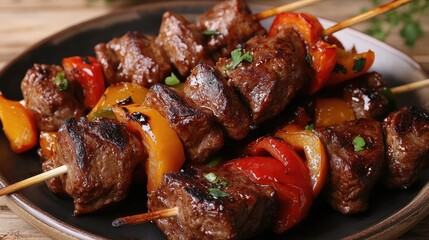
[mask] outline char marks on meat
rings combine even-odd
[[[167,235],[168,239],[243,239],[251,236],[270,227],[272,223],[277,208],[275,191],[271,186],[265,185],[264,186],[253,183],[247,176],[230,172],[221,167],[200,170],[196,172],[179,172],[166,174],[157,190],[148,195],[148,207],[150,211],[155,211],[174,207],[178,207],[178,216],[156,220],[158,227]],[[209,173],[214,175],[220,180],[213,184],[203,176]],[[209,193],[213,188],[227,194],[218,197]]]
[[[58,85],[55,82],[57,75],[63,73],[64,69],[62,67],[55,65],[36,64],[28,70],[21,83],[21,89],[24,99],[26,108],[32,112],[36,119],[38,129],[42,131],[57,131],[64,122],[66,120],[73,117],[79,119],[83,113],[83,106],[79,99],[82,99],[82,90],[77,82],[66,78],[68,85],[66,89],[60,89]]]
[[[131,82],[148,87],[156,83],[162,82],[171,71],[170,61],[162,47],[155,43],[155,37],[142,34],[138,32],[127,32],[123,37],[113,39],[107,43],[99,43],[95,48],[95,52],[98,60],[102,66],[105,78],[108,85],[112,85],[119,82]]]
[[[185,18],[177,14],[170,12],[166,12],[163,16],[159,34],[157,40],[164,49],[169,57],[171,62],[182,76],[188,76],[193,68],[199,63],[202,62],[213,64],[213,62],[207,53],[203,44],[203,35],[194,24],[190,24]]]
[[[428,164],[429,160],[429,113],[421,108],[415,107],[404,107],[399,110],[390,114],[383,122],[383,127],[387,149],[386,155],[387,161],[387,167],[385,181],[388,186],[394,188],[408,188],[417,180],[420,173]]]
[[[226,134],[233,139],[238,140],[245,138],[248,134],[250,130],[251,120],[250,112],[242,102],[233,88],[227,84],[227,80],[222,77],[220,72],[213,67],[206,64],[199,64],[192,70],[191,74],[187,79],[185,83],[184,92],[199,108],[199,109],[215,116],[218,121],[218,123],[222,125]]]
[[[132,180],[133,171],[138,162],[143,160],[146,154],[143,146],[140,140],[126,129],[125,125],[116,120],[100,118],[94,121],[87,121],[82,118],[78,123],[75,119],[68,119],[57,133],[55,145],[55,158],[47,159],[42,156],[43,161],[42,168],[46,171],[65,165],[68,167],[67,174],[62,175],[48,180],[47,184],[50,190],[56,193],[65,194],[71,196],[74,201],[74,214],[77,215],[92,212],[112,203],[119,202],[125,198]]]
[[[249,53],[254,57],[251,63],[244,61],[234,69],[228,69],[232,59],[221,58],[217,63],[217,67],[221,70],[225,77],[229,79],[229,84],[235,87],[240,93],[248,104],[253,114],[253,123],[256,125],[275,116],[280,113],[296,94],[300,90],[310,81],[311,73],[311,69],[305,59],[307,54],[306,46],[298,33],[293,30],[288,28],[280,31],[275,37],[257,36],[251,39],[243,45],[244,51]]]
[[[384,163],[384,144],[381,124],[375,120],[367,119],[352,120],[342,124],[325,127],[316,128],[315,131],[323,142],[327,150],[330,166],[330,178],[325,189],[328,200],[333,208],[344,214],[352,214],[361,212],[367,209],[367,203],[369,194],[374,185],[380,178]],[[353,141],[358,136],[362,137],[365,142],[365,146],[363,150],[355,151]]]
[[[352,108],[357,118],[368,118],[375,119],[379,121],[383,120],[392,109],[392,103],[390,102],[388,96],[382,91],[385,91],[387,86],[383,80],[380,74],[376,72],[371,72],[350,81],[346,82],[343,92],[343,98],[347,101],[348,105]]]
[[[245,0],[233,0],[229,1],[223,1],[215,5],[209,10],[197,18],[197,26],[202,31],[211,31],[217,34],[206,35],[206,46],[214,59],[218,59],[220,57],[226,57],[230,55],[230,52],[237,48],[237,45],[245,42],[252,37],[256,35],[265,35],[266,31],[261,25],[258,20],[253,17],[249,8]]]
[[[181,140],[188,160],[194,163],[203,163],[218,150],[224,145],[223,132],[217,124],[213,116],[203,112],[196,108],[193,104],[183,93],[162,84],[156,84],[150,88],[147,94],[145,103],[159,112],[162,116],[168,120],[170,125]]]

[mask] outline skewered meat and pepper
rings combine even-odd
[[[429,113],[420,108],[414,107],[404,107],[395,112],[391,113],[383,122],[383,128],[387,150],[386,152],[387,168],[385,171],[385,182],[389,187],[396,188],[408,188],[415,182],[423,169],[428,166],[429,144]]]
[[[77,119],[81,117],[84,111],[81,102],[82,97],[79,84],[71,79],[66,78],[64,70],[61,66],[55,65],[35,64],[32,68],[28,70],[21,83],[21,90],[23,95],[26,108],[35,116],[38,129],[41,131],[57,131],[62,124],[68,119],[72,117]]]
[[[382,128],[380,123],[374,120],[366,119],[360,119],[328,127],[315,128],[315,131],[326,147],[330,164],[330,176],[327,185],[328,200],[333,208],[344,214],[352,214],[363,211],[367,209],[367,201],[371,190],[374,185],[380,178],[384,163],[384,146]],[[366,144],[362,149],[356,149],[354,142],[358,138]]]
[[[252,111],[253,124],[257,125],[279,114],[299,91],[310,81],[311,74],[311,70],[306,61],[307,52],[306,47],[299,34],[292,29],[286,28],[273,37],[261,36],[254,37],[242,45],[243,54],[249,53],[253,58],[250,62],[244,61],[238,66],[234,66],[232,58],[223,58],[219,59],[216,65],[227,79],[229,84],[235,87],[246,102]]]
[[[213,116],[201,111],[181,92],[164,85],[156,84],[150,88],[144,104],[156,110],[165,118],[169,121],[170,125],[175,131],[181,140],[185,149],[187,160],[194,163],[204,163],[217,151],[224,145],[224,136],[222,131],[216,122]]]
[[[53,178],[47,181],[47,185],[52,192],[61,194],[65,194],[73,198],[74,206],[74,215],[78,215],[95,211],[109,204],[121,201],[126,197],[132,180],[133,171],[138,163],[144,159],[146,154],[143,146],[141,140],[127,130],[124,124],[119,123],[118,121],[104,118],[93,121],[89,121],[82,119],[78,122],[73,117],[65,122],[56,135],[55,142],[55,147],[53,156],[41,156],[43,162],[42,167],[43,171],[47,171],[65,165],[68,167],[67,174]]]

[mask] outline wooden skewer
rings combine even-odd
[[[265,19],[283,12],[290,11],[296,9],[313,4],[321,1],[323,0],[301,0],[299,1],[293,2],[288,4],[263,11],[259,13],[254,14],[254,17],[259,20]]]
[[[59,175],[65,174],[67,171],[67,166],[64,165],[59,167],[37,175],[18,182],[0,189],[0,196],[6,195],[14,192],[27,187],[46,180]]]
[[[378,15],[394,9],[406,4],[407,4],[413,1],[414,0],[395,0],[388,3],[373,9],[372,10],[356,16],[343,21],[329,28],[325,29],[322,35],[327,36],[333,34],[333,33],[360,22],[364,21],[370,18],[374,17]]]
[[[423,80],[407,84],[395,87],[394,87],[390,89],[393,94],[399,94],[412,91],[420,88],[429,86],[429,79],[424,79],[426,80]]]
[[[163,218],[178,216],[178,208],[176,207],[172,207],[174,208],[165,209],[153,212],[151,212],[140,214],[129,216],[123,217],[116,219],[112,222],[112,226],[115,227],[119,227],[125,225],[135,224],[139,224]]]

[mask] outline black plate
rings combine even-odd
[[[20,83],[26,71],[35,63],[59,64],[64,57],[79,55],[94,55],[93,48],[98,42],[106,42],[131,30],[135,30],[151,34],[157,34],[163,13],[168,10],[173,10],[192,20],[196,15],[211,7],[213,2],[202,1],[182,2],[161,2],[144,5],[107,15],[67,29],[52,36],[35,45],[10,63],[0,73],[0,89],[7,98],[18,100],[22,98],[20,90]],[[146,211],[145,186],[134,185],[129,197],[123,202],[96,213],[77,217],[72,216],[72,200],[57,197],[48,190],[43,183],[20,191],[10,196],[9,205],[27,220],[36,224],[47,234],[54,237],[69,236],[80,238],[139,239],[164,239],[163,234],[152,223],[118,228],[111,227],[111,221],[117,217],[139,213]],[[269,238],[286,239],[335,239],[345,237],[365,237],[385,234],[396,236],[408,228],[428,212],[424,202],[429,200],[427,189],[424,187],[429,177],[429,173],[425,173],[420,182],[413,188],[406,191],[390,191],[378,186],[371,196],[369,212],[353,216],[345,216],[333,211],[322,200],[316,201],[308,218],[296,228],[281,236],[273,235]],[[356,45],[360,52],[371,48],[377,56],[373,69],[382,73],[391,85],[423,79],[425,75],[418,64],[408,57],[383,43],[355,31],[347,29],[336,35],[348,47]],[[29,177],[41,172],[41,167],[35,150],[19,155],[14,154],[10,149],[4,134],[0,132],[0,183],[6,185]],[[417,105],[428,107],[428,90],[420,90],[400,97],[400,103]],[[270,6],[252,5],[254,11],[265,9]],[[321,20],[324,25],[329,25],[333,22]],[[263,23],[268,26],[270,19]],[[392,226],[402,224],[400,228]]]

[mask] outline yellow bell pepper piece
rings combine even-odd
[[[320,98],[316,99],[315,110],[315,126],[321,127],[325,126],[329,126],[343,123],[347,121],[355,120],[355,116],[353,110],[349,106],[343,99],[337,98]]]

